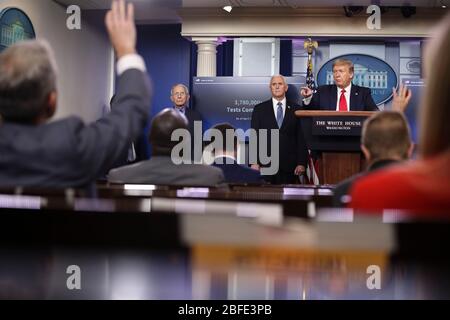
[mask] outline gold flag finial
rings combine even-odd
[[[312,54],[314,50],[318,48],[318,42],[316,41],[312,41],[312,39],[311,38],[307,38],[304,43],[304,50],[305,48],[310,56]]]

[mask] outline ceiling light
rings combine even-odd
[[[229,5],[230,6],[224,6],[223,9],[224,10],[228,12],[229,13],[232,11],[233,7]]]

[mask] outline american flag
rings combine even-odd
[[[307,87],[308,87],[313,90],[314,94],[316,92],[317,88],[316,83],[314,78],[313,69],[312,57],[310,54],[308,57],[307,69],[306,82]]]
[[[310,150],[308,150],[308,161],[306,173],[307,179],[306,179],[308,184],[319,185],[320,183],[318,176],[319,169],[318,160],[313,157]],[[315,80],[313,71],[312,54],[309,54],[308,57],[307,67],[306,84],[309,88],[313,90],[314,94],[317,90],[317,88]]]
[[[308,161],[307,165],[306,174],[307,179],[306,180],[307,184],[315,185],[319,185],[320,183],[318,175],[319,171],[319,164],[318,159],[314,159],[312,155],[311,154],[311,150],[308,150]]]

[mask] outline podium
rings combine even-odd
[[[294,113],[300,119],[303,132],[307,147],[312,151],[315,156],[320,155],[319,166],[319,179],[321,184],[336,184],[347,178],[364,170],[365,166],[360,147],[360,140],[363,122],[375,112],[368,111],[351,111],[347,112],[325,111],[309,111],[299,110]]]

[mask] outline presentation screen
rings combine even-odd
[[[254,106],[271,98],[271,94],[269,84],[271,77],[193,77],[192,107],[200,113],[203,119],[203,132],[218,123],[228,122],[235,127],[243,129],[244,131],[250,128],[251,117]],[[300,99],[299,88],[305,85],[305,77],[300,76],[294,77],[285,77],[289,87],[287,94],[287,99],[299,103]]]

